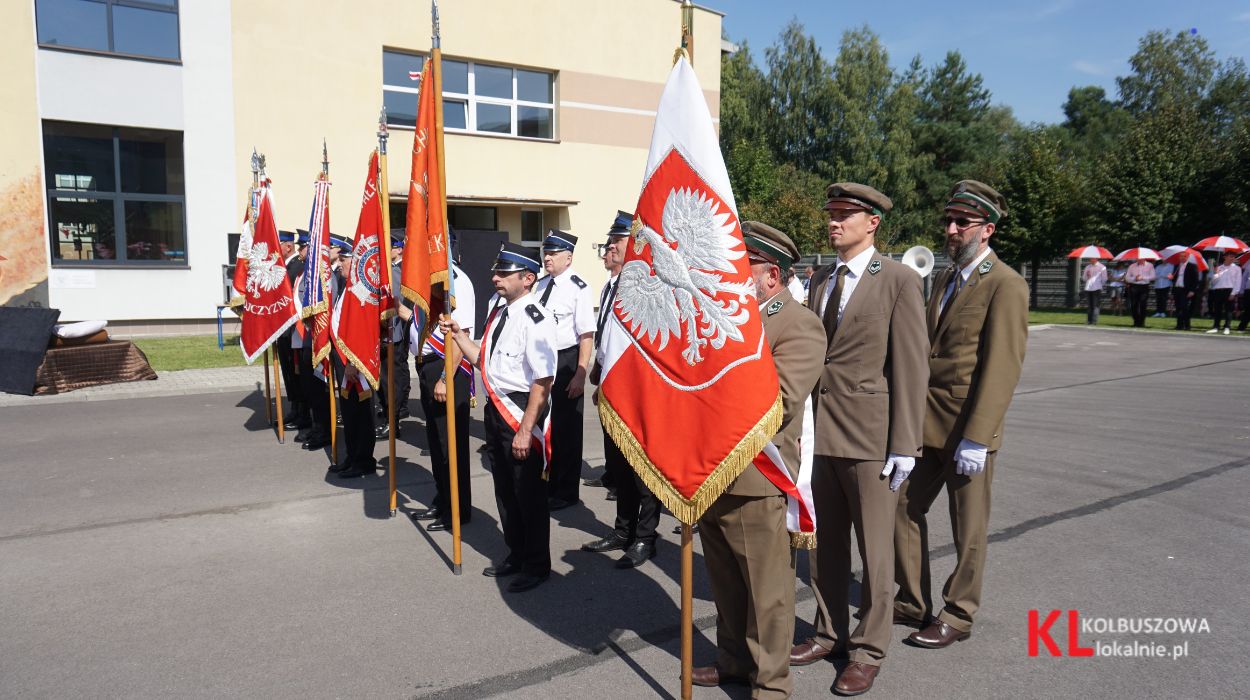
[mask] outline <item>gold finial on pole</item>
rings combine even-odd
[[[693,66],[694,54],[694,6],[691,0],[683,0],[681,7],[681,17],[682,27],[681,46],[685,51],[687,57]]]

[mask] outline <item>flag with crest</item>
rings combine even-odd
[[[309,227],[309,244],[300,291],[301,313],[303,318],[313,318],[311,342],[312,361],[314,365],[325,361],[331,351],[330,332],[330,238],[328,204],[330,183],[323,175],[317,179],[314,185],[314,198]]]
[[[375,150],[371,156],[356,232],[352,259],[345,282],[345,288],[336,303],[331,323],[333,342],[344,362],[355,366],[371,387],[376,389],[379,382],[381,321],[393,312],[389,261],[381,247],[383,222],[379,184],[379,155]]]
[[[242,283],[244,295],[240,344],[246,361],[250,364],[300,317],[279,245],[278,230],[274,219],[271,189],[267,180],[258,190],[256,208],[249,235],[246,230],[240,242],[239,259],[236,263],[235,285]]]

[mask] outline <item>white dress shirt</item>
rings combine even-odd
[[[454,288],[456,299],[456,306],[450,314],[453,320],[468,333],[470,339],[475,339],[476,313],[475,294],[472,282],[467,275],[453,262],[451,269],[454,276]],[[428,339],[420,348],[420,355],[431,355],[435,353],[433,346]],[[414,312],[411,323],[410,338],[417,339],[419,330],[416,326],[418,315]],[[437,326],[437,319],[433,320],[432,335],[442,339],[442,335]],[[418,354],[418,348],[414,345],[410,345],[410,350],[414,355]]]
[[[535,381],[556,376],[556,325],[550,312],[541,305],[534,293],[529,293],[502,307],[488,319],[488,326],[483,329],[483,356],[479,359],[486,379],[496,393],[528,392]],[[491,342],[497,326],[501,321],[504,325],[496,341]],[[531,305],[542,318],[536,321],[528,309]]]
[[[556,345],[558,350],[563,350],[577,345],[581,335],[595,332],[597,319],[594,313],[594,302],[593,293],[583,280],[569,267],[558,276],[547,276],[538,281],[532,293],[538,300],[542,299],[548,286],[554,282],[555,286],[546,302],[543,306],[550,310],[557,327]]]
[[[824,290],[824,295],[820,305],[819,314],[823,318],[826,307],[836,285],[836,276],[838,268],[846,266],[848,271],[843,282],[843,288],[837,313],[838,324],[840,324],[846,306],[850,299],[872,256],[876,253],[875,246],[870,246],[849,261],[842,261],[840,254],[837,258],[833,272],[830,276]]]
[[[611,308],[614,304],[614,296],[613,291],[620,275],[613,275],[603,286],[600,297],[600,307],[597,315],[598,319],[596,333],[600,335],[608,322],[612,312]],[[596,361],[602,364],[604,360],[604,348],[601,337],[596,337]]]
[[[1125,281],[1131,284],[1150,284],[1154,282],[1156,278],[1156,272],[1152,263],[1145,260],[1138,260],[1131,264],[1128,268],[1125,275]]]
[[[1084,289],[1087,292],[1101,291],[1107,280],[1107,271],[1106,266],[1099,262],[1095,262],[1085,268],[1082,275],[1085,282]]]
[[[1213,274],[1209,287],[1210,290],[1225,289],[1229,289],[1234,294],[1240,293],[1241,287],[1241,279],[1243,272],[1236,264],[1227,264],[1225,265],[1220,265]]]
[[[802,282],[797,275],[793,275],[787,287],[794,299],[801,303],[805,302],[806,291]]]

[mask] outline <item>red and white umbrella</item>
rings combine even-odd
[[[1115,256],[1114,261],[1159,260],[1161,260],[1159,253],[1152,249],[1141,247],[1136,247],[1124,251]]]
[[[1193,248],[1204,251],[1231,251],[1239,253],[1250,250],[1250,247],[1243,240],[1221,235],[1207,237],[1194,244]]]
[[[1250,251],[1242,254],[1238,257],[1236,262],[1240,265],[1244,265],[1248,262],[1250,262]]]
[[[1105,248],[1100,246],[1086,245],[1075,249],[1066,256],[1069,258],[1094,259],[1104,259],[1111,260],[1114,256]]]
[[[1160,257],[1166,262],[1177,266],[1187,258],[1195,263],[1200,271],[1205,271],[1209,269],[1209,266],[1199,252],[1191,248],[1178,245],[1173,245],[1159,251]]]

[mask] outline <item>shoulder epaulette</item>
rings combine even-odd
[[[581,279],[581,278],[574,274],[569,277],[578,287],[583,289],[588,286],[586,282]]]
[[[535,324],[540,323],[544,318],[544,316],[536,304],[530,304],[525,309],[527,314]]]

